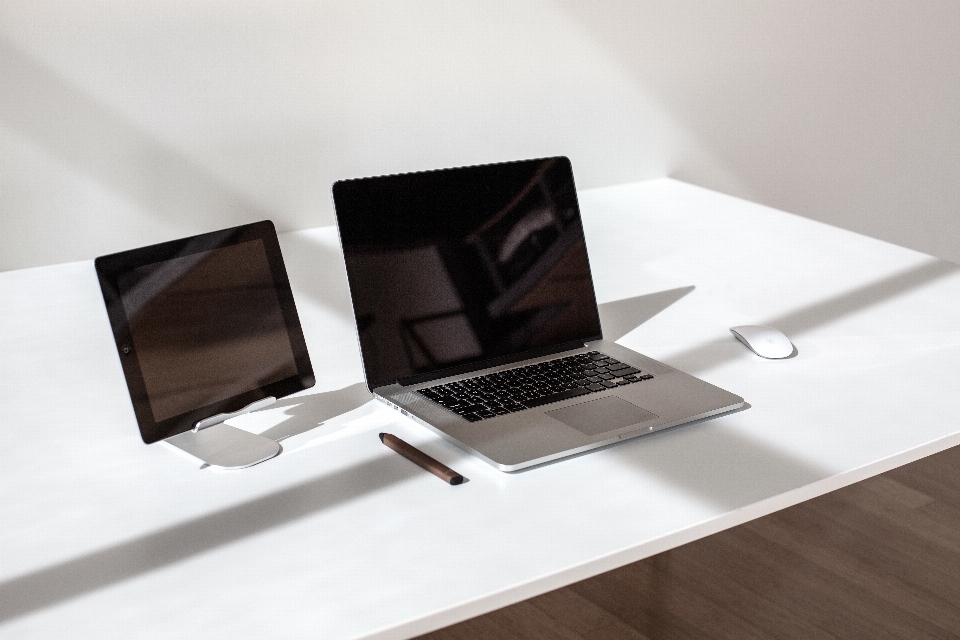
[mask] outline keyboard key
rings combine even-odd
[[[485,411],[488,409],[484,405],[480,404],[475,404],[471,405],[468,405],[460,409],[464,413],[478,413],[481,411]]]
[[[437,385],[417,391],[424,397],[472,421],[476,421],[570,398],[652,378],[651,376],[604,354],[595,351],[570,356],[465,380]]]
[[[589,393],[591,392],[587,389],[583,388],[575,388],[577,389],[563,391],[558,393],[547,395],[537,399],[523,402],[524,405],[529,408],[557,402],[582,395]]]

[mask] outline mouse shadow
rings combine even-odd
[[[694,290],[694,285],[662,291],[604,303],[598,305],[602,331],[605,340],[616,341],[629,333],[675,303]]]
[[[329,424],[337,418],[353,411],[367,404],[373,399],[373,395],[368,391],[364,383],[358,383],[336,390],[296,396],[283,399],[272,405],[271,409],[282,408],[289,418],[259,434],[280,443],[292,437],[317,430],[317,435],[324,435],[322,427],[329,425],[327,432],[331,433],[342,428],[343,424]]]

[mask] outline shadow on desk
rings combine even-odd
[[[786,334],[791,339],[845,317],[882,303],[897,296],[955,274],[960,270],[960,266],[938,259],[932,259],[882,279],[776,317],[758,320],[757,324],[773,326]],[[705,343],[663,358],[663,362],[692,375],[699,375],[738,357],[744,353],[742,349],[730,350],[727,346],[733,338],[720,342]]]
[[[201,553],[294,521],[421,475],[420,469],[391,454],[386,454],[361,464],[171,527],[10,580],[0,583],[0,623],[186,559]]]
[[[753,503],[830,476],[833,471],[774,448],[756,438],[711,418],[645,436],[627,446],[614,448],[611,455],[621,463],[658,477],[710,504],[726,509]],[[958,272],[959,266],[937,259],[932,259],[884,278],[762,322],[781,329],[790,337],[797,336]],[[690,374],[698,375],[745,355],[743,349],[732,337],[722,342],[710,341],[663,358],[664,362]],[[697,438],[683,438],[683,432],[692,428],[697,428]],[[682,447],[676,444],[678,438],[682,439]]]
[[[297,396],[283,399],[274,404],[271,408],[288,408],[283,412],[290,417],[279,424],[259,434],[278,442],[324,427],[325,423],[359,408],[373,399],[372,395],[367,389],[365,383],[357,383],[341,389]],[[325,435],[322,429],[315,435]],[[340,427],[335,425],[335,429]]]
[[[283,399],[272,405],[270,409],[285,408],[284,414],[290,418],[259,434],[281,443],[291,438],[310,432],[311,436],[320,437],[338,430],[342,425],[335,423],[335,419],[358,409],[374,398],[364,383],[357,383],[341,389],[316,393],[309,393]],[[675,289],[643,295],[601,304],[599,310],[605,338],[609,340],[618,340],[695,289],[694,285]],[[327,422],[333,422],[328,429],[323,428]]]
[[[695,286],[688,286],[599,304],[599,312],[604,340],[615,341],[623,337],[667,308],[694,290]]]
[[[609,454],[620,463],[661,479],[686,493],[723,510],[737,509],[834,475],[832,470],[777,449],[749,434],[740,432],[726,423],[709,418],[641,437],[631,445],[614,448]],[[684,434],[691,429],[696,429],[696,438]],[[749,409],[748,405],[732,414]]]
[[[422,474],[421,470],[393,455],[389,461],[379,458],[96,552],[0,583],[0,622],[39,610],[336,506]],[[697,438],[684,438],[683,446],[676,446],[677,438],[694,425],[654,433],[610,449],[613,458],[640,471],[654,475],[713,504],[731,509],[825,477],[830,471],[790,456],[718,422],[698,425]],[[959,267],[938,259],[766,322],[796,335],[956,272]],[[290,408],[291,419],[268,430],[269,436],[280,441],[308,431],[364,404],[370,397],[360,384],[339,390],[286,399],[277,405]],[[621,337],[692,291],[692,286],[600,305],[609,339]],[[723,354],[707,343],[666,359],[669,364],[695,374],[715,366],[734,353],[726,348]],[[707,466],[697,462],[706,458],[714,461]]]

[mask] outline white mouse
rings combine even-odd
[[[770,359],[786,358],[792,354],[795,347],[785,335],[773,327],[761,325],[745,325],[729,328],[734,336],[759,356]]]

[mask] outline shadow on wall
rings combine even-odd
[[[953,2],[916,3],[908,0],[835,2],[767,2],[755,0],[730,4],[684,0],[669,3],[646,1],[628,3],[605,0],[594,3],[557,3],[635,83],[651,93],[690,133],[689,146],[679,150],[669,176],[877,237],[960,263],[960,232],[955,206],[960,200],[960,128],[955,114],[960,95],[960,48],[955,45],[960,28],[960,4]]]
[[[270,218],[270,213],[224,183],[212,173],[131,122],[0,37],[0,75],[3,79],[3,89],[0,93],[0,122],[17,131],[81,174],[88,175],[99,184],[133,202],[179,235],[184,236]],[[106,252],[130,248],[118,238],[106,243],[91,240],[89,251]],[[97,225],[92,215],[86,226],[92,234],[109,237],[111,230]]]
[[[336,179],[567,154],[574,161],[579,185],[586,188],[663,176],[683,131],[554,3],[452,3],[436,6],[420,3],[379,4],[374,11],[361,3],[338,0],[322,3],[290,2],[183,10],[175,16],[156,12],[156,3],[81,5],[7,11],[0,31],[9,35],[0,44],[0,126],[11,134],[0,145],[12,154],[34,155],[22,170],[9,169],[19,201],[9,189],[0,194],[0,205],[16,201],[35,252],[20,251],[15,260],[0,251],[1,266],[12,268],[76,259],[263,218],[274,219],[281,231],[332,223],[329,188]],[[56,223],[38,220],[38,212],[59,209]]]

